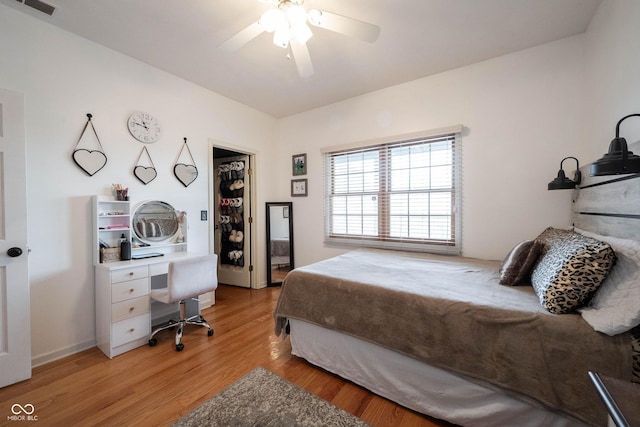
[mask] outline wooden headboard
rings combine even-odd
[[[593,232],[598,234],[640,240],[640,174],[616,175],[592,177],[589,172],[590,164],[581,168],[582,176],[582,181],[578,189],[574,190],[573,195],[572,220],[575,227]],[[640,156],[640,141],[629,146],[629,150]]]

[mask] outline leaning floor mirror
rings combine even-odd
[[[292,202],[266,202],[266,208],[267,274],[267,285],[272,286],[281,285],[287,273],[294,268],[293,227],[293,219]]]

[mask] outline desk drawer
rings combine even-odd
[[[168,273],[168,269],[169,263],[167,262],[162,262],[164,263],[150,264],[149,267],[149,275],[151,276],[155,276],[159,275],[166,274]]]
[[[111,272],[111,282],[115,283],[133,280],[135,279],[144,278],[148,277],[148,266],[141,266],[135,267],[115,270]]]
[[[150,333],[150,318],[149,313],[117,322],[112,325],[112,347],[116,347],[122,345],[140,338],[147,337]]]
[[[133,280],[112,285],[112,303],[114,303],[131,299],[146,295],[149,293],[149,287],[148,278],[140,278],[142,279]]]
[[[112,305],[112,321],[116,322],[133,317],[149,312],[149,296],[143,296],[137,298],[116,303]]]

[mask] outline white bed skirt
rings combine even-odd
[[[419,361],[362,340],[301,321],[290,319],[292,354],[305,359],[313,364],[354,382],[377,394],[408,408],[430,416],[464,426],[484,427],[507,426],[553,427],[584,426],[580,421],[546,409],[537,403],[488,384],[479,382],[423,363]]]

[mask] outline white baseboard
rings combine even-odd
[[[32,357],[31,363],[33,368],[49,363],[54,361],[74,354],[94,347],[97,345],[95,338],[87,341],[71,346],[61,349],[46,353],[38,356]]]
[[[210,292],[209,292],[199,296],[199,306],[201,310],[212,306],[215,305],[215,290]]]
[[[91,348],[96,347],[97,343],[95,339],[91,339],[81,343],[61,349],[46,353],[32,358],[31,362],[32,368],[34,368],[74,354]],[[203,309],[215,305],[215,290],[200,297],[200,308]],[[155,319],[154,318],[155,324],[161,323],[172,318],[174,316],[164,316],[167,318]]]

